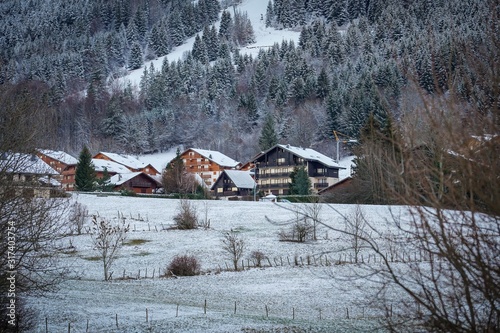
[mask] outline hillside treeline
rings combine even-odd
[[[83,2],[53,0],[44,2],[26,1],[5,1],[0,4],[0,28],[5,32],[0,38],[1,84],[10,86],[27,80],[38,81],[47,88],[55,115],[51,116],[55,129],[52,147],[78,153],[84,143],[96,150],[101,149],[137,153],[161,150],[180,144],[218,150],[238,160],[246,160],[259,151],[258,141],[267,114],[272,116],[279,141],[299,146],[311,146],[333,155],[333,129],[357,138],[370,115],[382,124],[389,118],[397,120],[407,113],[414,112],[423,99],[445,99],[452,95],[463,110],[473,107],[486,114],[498,103],[494,83],[481,73],[487,66],[469,66],[472,58],[485,63],[497,62],[500,8],[497,1],[471,0],[430,1],[368,0],[347,1],[270,1],[263,16],[264,24],[269,27],[301,30],[299,42],[286,41],[263,48],[255,59],[237,51],[254,40],[253,29],[245,13],[234,10],[232,1],[199,0],[194,2],[125,0]],[[131,69],[138,68],[147,60],[164,55],[187,38],[194,36],[195,40],[192,51],[185,54],[181,61],[164,62],[161,68],[145,67],[139,87],[117,85],[114,79]],[[216,28],[213,24],[220,13],[222,23]]]

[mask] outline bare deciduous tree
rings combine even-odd
[[[95,214],[92,218],[92,239],[94,248],[98,253],[102,261],[104,273],[104,280],[107,281],[112,277],[109,271],[116,257],[126,238],[126,235],[129,230],[129,226],[124,220],[118,225],[114,225],[110,222],[104,219],[99,219]]]
[[[48,107],[46,87],[34,82],[15,85],[0,85],[0,301],[3,305],[0,311],[0,331],[27,331],[36,314],[28,312],[24,298],[28,295],[41,295],[48,291],[54,290],[58,283],[64,279],[68,271],[58,260],[61,251],[60,240],[67,231],[66,211],[67,207],[67,200],[62,198],[35,198],[34,194],[41,185],[38,175],[28,175],[23,183],[19,176],[31,168],[31,173],[36,173],[33,169],[35,149],[50,143],[50,130],[53,118],[53,109]],[[15,310],[12,314],[6,305],[15,302]]]
[[[238,264],[239,260],[243,257],[243,253],[245,248],[245,243],[243,239],[239,237],[235,231],[231,230],[230,232],[225,232],[222,241],[222,248],[228,257],[232,262],[235,271],[238,271]]]
[[[366,235],[367,223],[365,216],[360,205],[356,205],[353,212],[347,216],[345,220],[346,234],[348,236],[348,240],[350,244],[350,248],[353,252],[354,258],[354,262],[358,263],[360,253],[363,248],[366,244],[364,240],[369,236]]]
[[[305,205],[304,205],[303,209],[307,214],[305,215],[309,216],[312,221],[312,234],[313,240],[317,240],[317,232],[318,222],[320,219],[320,213],[323,206],[319,202],[317,198],[312,198],[310,203]]]

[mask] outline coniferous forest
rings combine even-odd
[[[39,103],[47,106],[45,120],[54,128],[39,141],[43,148],[60,149],[77,154],[85,144],[91,149],[133,153],[160,151],[181,144],[217,150],[244,162],[260,150],[259,142],[265,142],[264,134],[277,137],[279,142],[331,152],[334,147],[333,129],[354,138],[359,136],[370,115],[381,124],[416,110],[423,100],[440,100],[452,97],[466,120],[469,107],[487,114],[498,107],[498,81],[500,4],[494,0],[413,0],[269,0],[264,17],[266,26],[300,31],[299,42],[286,41],[261,50],[256,58],[239,54],[238,49],[254,41],[253,28],[245,13],[233,10],[234,1],[201,0],[195,1],[173,0],[46,0],[5,0],[0,3],[0,87],[2,97],[33,91]],[[188,38],[195,36],[193,47],[181,60],[163,63],[162,68],[145,67],[139,87],[118,85],[115,80],[130,70],[140,68],[146,61],[165,55]],[[219,28],[213,25],[221,16]]]

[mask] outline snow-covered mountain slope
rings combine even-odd
[[[241,4],[234,9],[237,11],[246,12],[254,30],[256,42],[240,49],[240,54],[248,54],[255,58],[261,48],[265,48],[271,46],[275,43],[280,43],[284,40],[298,42],[300,31],[280,30],[272,28],[265,27],[265,17],[268,0],[243,0]],[[138,87],[145,68],[150,68],[151,63],[157,71],[161,68],[165,58],[170,62],[176,61],[183,58],[184,53],[191,50],[195,39],[194,35],[183,44],[173,49],[173,51],[166,55],[150,61],[145,62],[141,68],[131,71],[126,75],[116,80],[119,85],[126,85],[130,84]],[[220,20],[214,24],[218,27]],[[227,10],[233,10],[231,7]],[[231,16],[234,17],[233,12]],[[203,33],[200,31],[200,35]]]

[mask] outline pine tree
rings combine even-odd
[[[275,15],[272,2],[271,0],[268,3],[266,11],[265,20],[265,25],[266,27],[270,27],[272,26],[274,21],[275,21]]]
[[[78,191],[93,191],[95,188],[95,182],[96,178],[94,165],[92,163],[92,156],[87,146],[84,146],[79,156],[79,159],[76,167],[75,180],[75,186]]]
[[[129,60],[129,69],[133,70],[141,67],[143,63],[141,47],[140,47],[139,43],[135,42],[132,46],[130,53]]]
[[[323,99],[327,97],[330,89],[330,82],[327,74],[324,68],[322,68],[317,80],[317,85],[316,96],[321,99]]]
[[[233,27],[233,25],[231,15],[228,11],[224,10],[222,14],[221,19],[219,30],[219,38],[220,40],[231,41],[231,35]]]
[[[275,124],[274,119],[271,113],[268,113],[266,116],[259,140],[259,147],[262,151],[266,151],[274,146],[278,143],[278,138],[275,129]]]
[[[290,173],[291,184],[289,182],[289,195],[310,195],[312,186],[311,181],[304,166],[295,167],[293,172]]]

